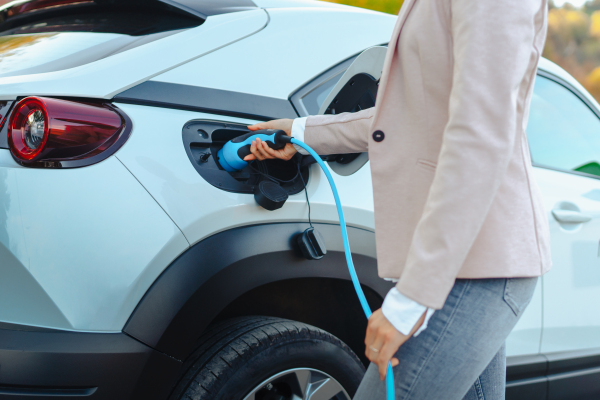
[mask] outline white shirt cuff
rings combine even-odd
[[[291,133],[291,137],[299,141],[304,142],[304,134],[307,117],[295,118],[292,125]],[[303,148],[299,146],[294,144],[294,148],[302,155],[309,155],[309,153]]]
[[[427,312],[423,323],[413,336],[416,336],[426,329],[429,320],[435,311],[435,309],[428,308],[405,296],[394,287],[389,291],[384,300],[382,307],[382,311],[384,315],[397,330],[404,335],[407,336],[424,313]]]

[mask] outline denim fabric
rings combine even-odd
[[[488,400],[505,399],[506,368],[506,358],[505,345],[503,345],[500,350],[477,379],[462,400]]]
[[[442,309],[435,312],[431,318],[427,328],[419,336],[410,338],[395,354],[401,363],[394,369],[396,399],[409,400],[493,400],[504,399],[506,374],[505,340],[523,312],[532,297],[538,278],[500,278],[496,279],[457,279]],[[353,400],[385,400],[385,385],[380,379],[375,364],[370,364]]]

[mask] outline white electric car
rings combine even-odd
[[[0,399],[198,399],[307,400],[351,399],[364,371],[364,335],[366,322],[348,277],[333,197],[321,171],[310,156],[256,163],[236,173],[225,172],[214,159],[225,142],[247,132],[246,125],[275,118],[353,111],[373,106],[385,51],[396,16],[331,4],[302,0],[33,0],[11,2],[0,11]],[[508,339],[508,399],[597,399],[600,389],[600,106],[569,74],[547,60],[541,60],[527,131],[536,180],[542,190],[550,221],[554,269],[540,280],[532,302]],[[350,228],[351,245],[359,275],[372,307],[378,307],[392,284],[377,277],[370,171],[367,154],[339,154],[326,156],[335,178]],[[325,241],[328,253],[320,260],[309,260],[297,251],[296,235],[309,227],[305,183],[313,222]],[[272,212],[258,206],[253,196],[262,180],[277,180],[289,196],[282,208]]]

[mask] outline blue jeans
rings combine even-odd
[[[433,314],[426,329],[418,336],[411,338],[401,346],[395,356],[401,362],[394,370],[396,399],[409,400],[496,400],[505,398],[506,367],[505,340],[531,299],[538,279],[534,278],[500,278],[496,279],[457,279],[442,309]],[[377,367],[371,363],[353,400],[385,400],[385,384],[379,378]]]

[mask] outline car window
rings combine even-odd
[[[152,9],[135,12],[122,9],[98,11],[94,8],[77,8],[77,13],[69,9],[63,11],[57,6],[57,10],[50,14],[44,13],[40,16],[19,19],[14,21],[3,22],[0,14],[0,77],[41,73],[62,70],[86,64],[144,44],[201,24],[201,20],[183,15],[157,11]]]
[[[600,121],[597,115],[577,96],[573,92],[556,82],[538,75],[534,89],[527,131],[529,147],[531,152],[532,162],[538,166],[569,171],[575,171],[600,176]]]
[[[317,115],[323,103],[331,91],[343,75],[345,70],[339,73],[315,88],[304,96],[301,100],[303,104],[309,115]]]
[[[337,83],[341,78],[346,70],[352,63],[355,60],[356,56],[350,58],[341,62],[318,76],[300,88],[290,96],[290,100],[298,112],[300,116],[317,115],[325,100]]]
[[[90,35],[86,33],[62,33],[55,33],[31,34],[20,35],[0,36],[0,75],[9,75],[13,72],[30,68],[71,56],[84,50],[90,49],[115,39],[119,38],[120,35],[104,33]]]

